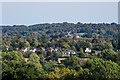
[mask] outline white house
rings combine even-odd
[[[63,51],[63,55],[61,56],[70,56],[70,52],[67,51]]]
[[[76,54],[75,51],[71,50],[67,50],[69,51],[63,51],[63,55],[61,56],[70,56],[70,54],[75,55]]]
[[[73,55],[77,54],[74,52],[76,51],[71,50],[68,51]]]
[[[58,47],[56,48],[55,49],[56,52],[60,49],[62,48]]]
[[[56,53],[58,50],[58,48],[55,48]]]
[[[85,52],[87,53],[91,52],[91,49],[90,48],[86,48]]]
[[[18,48],[15,49],[18,50]]]
[[[6,46],[7,51],[9,48],[9,46]]]
[[[38,49],[34,48],[30,48],[30,50],[28,51],[34,52]]]
[[[21,50],[24,52],[28,51],[27,50],[27,48],[22,48]]]
[[[74,35],[75,38],[79,38],[80,36],[77,34]]]

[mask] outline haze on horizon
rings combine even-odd
[[[113,22],[118,23],[118,3],[116,2],[4,2],[2,5],[2,24],[5,25],[29,25],[45,23],[60,23],[64,22],[75,23],[79,22],[84,23],[111,23]]]

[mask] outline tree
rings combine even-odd
[[[110,60],[116,62],[117,60],[117,53],[111,49],[104,49],[101,54],[102,54],[102,58],[106,60]]]
[[[18,33],[16,37],[16,39],[19,39],[23,36]]]
[[[79,56],[80,57],[85,57],[85,55],[82,48],[79,49],[81,50],[77,53]]]
[[[92,33],[86,33],[88,34],[83,34],[82,37],[91,38],[92,37]]]
[[[52,60],[53,56],[53,54],[49,49],[47,52],[46,59],[47,61]]]
[[[117,62],[120,66],[120,52],[118,52],[118,55]]]
[[[103,59],[99,59],[93,58],[95,59],[91,59],[86,62],[85,68],[86,68],[90,69],[87,71],[90,73],[90,76],[88,76],[87,80],[88,79],[92,79],[90,80],[96,79],[94,80],[99,80],[108,79],[106,80],[113,79],[120,79],[120,66],[118,64],[111,61],[104,61]],[[88,75],[89,75],[89,74],[86,74]]]
[[[28,62],[33,64],[39,69],[43,70],[42,67],[41,63],[40,62],[40,57],[35,53],[31,53],[29,59],[29,61]]]
[[[49,72],[54,70],[56,66],[57,68],[58,66],[59,65],[55,62],[50,60],[50,61],[43,63],[43,68],[46,72],[50,73]]]
[[[28,41],[22,41],[24,42],[20,42],[20,47],[23,48],[23,47],[30,48],[30,45]]]
[[[77,75],[75,70],[71,70],[67,68],[59,69],[60,68],[55,68],[55,70],[54,71],[49,73],[48,76],[48,78],[53,80],[60,79],[64,80],[69,79],[73,79],[73,80],[77,79],[76,76]]]
[[[117,42],[114,38],[112,41],[112,44],[115,49],[116,47],[117,49]]]
[[[32,63],[27,62],[29,63],[17,61],[13,60],[9,61],[5,61],[7,60],[3,61],[3,65],[1,66],[3,66],[2,73],[2,79],[5,80],[9,80],[7,79],[12,80],[16,80],[17,79],[21,80],[36,79],[40,78],[42,74],[43,76],[44,73],[44,71],[40,69],[42,68],[37,67],[38,65],[36,67],[36,64]]]
[[[30,62],[36,63],[40,63],[40,57],[35,53],[31,53],[29,59]]]
[[[38,40],[34,38],[33,40],[32,38],[32,41],[31,46],[33,47],[37,47],[38,45]]]
[[[74,57],[70,57],[62,62],[65,66],[66,64],[66,67],[71,69],[75,69],[77,65],[83,66],[84,65],[86,61],[83,60],[78,57],[72,56]]]
[[[24,59],[22,53],[19,51],[11,51],[13,52],[9,52],[5,54],[4,53],[3,60],[8,60],[8,61],[12,60],[23,61]]]
[[[82,41],[78,42],[79,47],[84,49],[88,48],[92,49],[92,44],[89,42]]]
[[[40,42],[46,43],[47,41],[48,43],[49,37],[46,35],[42,35],[40,38]]]
[[[68,50],[70,47],[67,42],[62,42],[61,45],[62,48],[64,48],[64,50]]]
[[[40,59],[40,63],[44,63],[45,62],[44,55],[43,54],[39,54]]]

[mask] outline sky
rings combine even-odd
[[[1,2],[119,2],[119,0],[1,0]]]
[[[3,2],[2,5],[2,24],[5,25],[28,25],[44,23],[59,23],[66,22],[75,23],[79,22],[86,23],[110,23],[114,22],[117,23],[118,21],[118,2]]]

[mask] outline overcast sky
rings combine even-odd
[[[27,25],[43,23],[51,23],[66,22],[70,22],[75,23],[79,22],[88,23],[110,23],[114,22],[117,23],[118,21],[118,3],[116,2],[46,2],[48,3],[40,2],[6,2],[8,3],[4,2],[2,4],[2,21],[3,25]]]

